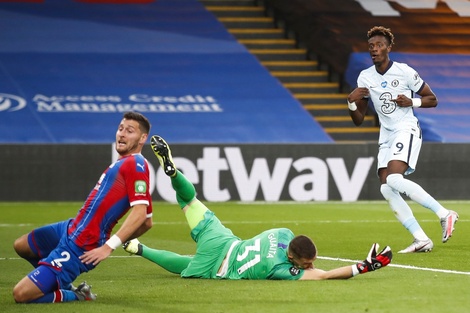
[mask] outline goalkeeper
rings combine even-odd
[[[126,242],[122,247],[129,253],[139,255],[157,264],[166,270],[186,278],[227,279],[253,279],[298,280],[348,279],[354,276],[379,269],[389,264],[392,258],[392,252],[389,246],[378,252],[378,244],[373,244],[368,256],[363,262],[326,271],[316,268],[313,263],[317,256],[316,246],[309,237],[303,235],[295,236],[289,229],[281,228],[268,230],[248,240],[242,240],[233,234],[231,230],[223,226],[218,218],[202,203],[196,197],[195,188],[174,165],[168,144],[160,136],[152,136],[151,145],[166,175],[170,176],[172,185],[176,192],[177,200],[185,215],[191,230],[191,236],[197,245],[196,254],[192,256],[184,256],[169,251],[152,249],[142,244],[136,239]]]

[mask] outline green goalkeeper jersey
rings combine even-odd
[[[227,273],[222,277],[226,279],[261,279],[284,280],[297,280],[303,275],[303,270],[295,268],[289,261],[287,255],[287,251],[290,241],[294,238],[294,234],[288,228],[280,228],[268,230],[248,240],[239,241],[228,254],[228,266]]]

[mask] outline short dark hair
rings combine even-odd
[[[310,238],[304,235],[299,235],[295,237],[294,237],[289,244],[289,252],[293,257],[298,259],[303,258],[308,259],[312,259],[316,256],[317,252],[316,246]]]
[[[390,29],[382,26],[373,26],[367,33],[368,40],[369,39],[378,35],[384,36],[388,41],[390,46],[393,46],[394,44],[394,36]]]
[[[124,113],[123,117],[124,119],[133,120],[137,121],[139,123],[139,127],[142,132],[146,134],[149,134],[151,126],[151,125],[149,121],[143,114],[136,112],[129,111],[129,112]]]

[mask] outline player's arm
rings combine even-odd
[[[345,266],[327,271],[315,268],[305,270],[300,280],[314,280],[337,279],[348,279],[354,276],[377,270],[388,265],[391,261],[392,257],[392,252],[389,246],[386,247],[379,252],[378,253],[379,245],[375,242],[371,248],[367,257],[364,261],[358,263],[351,266]]]
[[[136,231],[129,236],[126,241],[129,240],[140,237],[141,236],[149,230],[153,225],[153,221],[151,215],[150,217],[146,217],[145,221],[138,227]]]
[[[303,276],[298,280],[315,280],[338,279],[348,279],[354,276],[351,265],[342,267],[327,271],[322,270],[317,268],[304,270]]]
[[[420,107],[428,108],[435,107],[437,106],[438,102],[437,98],[436,96],[427,83],[425,83],[424,87],[418,93],[421,97],[421,103]]]
[[[130,212],[120,228],[115,234],[115,235],[119,237],[122,242],[138,237],[143,234],[152,227],[152,219],[147,217],[147,205],[143,204],[137,204],[132,207]]]
[[[364,87],[358,87],[353,90],[348,96],[347,100],[348,104],[349,113],[355,125],[358,126],[362,124],[366,115],[368,103],[369,90]]]
[[[413,98],[409,98],[402,94],[398,95],[397,98],[392,100],[396,102],[398,106],[403,107],[411,107],[409,106],[416,107],[429,108],[436,107],[438,103],[437,97],[426,82],[423,87],[417,94],[421,96],[421,98],[417,97]]]
[[[143,233],[151,227],[151,221],[149,224],[147,217],[147,205],[143,204],[138,204],[133,206],[129,214],[118,231],[102,246],[89,251],[85,252],[80,258],[83,263],[97,265],[101,261],[105,259],[118,247],[124,242],[128,240],[134,234],[141,232]]]

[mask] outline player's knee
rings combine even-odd
[[[387,185],[396,190],[400,192],[402,188],[401,187],[403,180],[403,176],[404,175],[396,173],[398,174],[392,174],[388,175],[386,179]]]
[[[24,288],[21,288],[18,284],[14,287],[13,292],[13,297],[16,303],[26,303],[30,301],[30,299],[28,299],[27,294],[24,290]]]
[[[382,184],[380,188],[380,192],[381,192],[384,198],[384,199],[388,201],[393,195],[394,194],[394,190],[388,185],[386,184]]]

